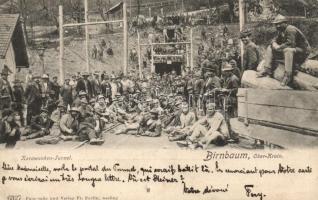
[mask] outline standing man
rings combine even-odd
[[[12,90],[13,96],[13,103],[14,101],[12,108],[19,116],[20,118],[21,126],[24,126],[24,117],[23,113],[24,95],[24,90],[22,86],[20,81],[17,78],[13,83],[13,92]]]
[[[0,84],[0,114],[2,110],[6,108],[10,108],[12,100],[13,100],[13,95],[11,86],[8,80],[9,70],[8,72],[8,68],[5,64],[4,67],[4,68],[1,73]]]
[[[272,75],[273,72],[272,65],[277,63],[277,61],[284,63],[285,67],[285,74],[283,79],[281,85],[285,86],[291,84],[293,79],[293,74],[295,67],[299,67],[307,58],[310,52],[310,46],[308,41],[303,33],[299,29],[294,26],[288,24],[287,18],[279,14],[272,23],[275,24],[278,34],[273,40],[270,46],[267,48],[265,56],[265,63],[264,70],[257,75],[260,77],[268,75]]]
[[[244,45],[243,65],[242,69],[244,70],[242,71],[248,70],[252,70],[256,71],[257,69],[257,67],[260,62],[260,53],[258,47],[255,43],[251,41],[250,37],[252,33],[251,34],[250,30],[245,30],[240,33],[240,38],[242,42]]]
[[[88,95],[88,97],[89,99],[93,97],[93,91],[91,83],[88,79],[89,75],[87,72],[85,72],[82,74],[83,78],[79,80],[78,81],[76,87],[77,94],[81,91],[85,91]]]
[[[60,94],[62,98],[63,102],[66,107],[71,106],[73,102],[73,88],[70,84],[70,80],[71,79],[67,78],[66,77],[65,82],[60,91]]]
[[[26,89],[24,93],[24,96],[26,100],[27,108],[27,125],[30,125],[32,117],[40,114],[42,103],[41,93],[41,89],[38,76],[34,76],[33,78],[26,87]]]

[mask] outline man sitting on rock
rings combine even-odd
[[[310,46],[304,34],[297,28],[287,23],[287,18],[281,15],[278,15],[273,22],[278,30],[278,35],[274,39],[269,47],[267,48],[265,56],[265,64],[264,69],[257,75],[260,77],[268,75],[272,75],[273,71],[272,66],[277,64],[277,62],[282,62],[285,66],[285,74],[281,84],[283,86],[290,85],[288,84],[292,83],[295,67],[299,67],[307,58],[310,52]]]

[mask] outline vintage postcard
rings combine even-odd
[[[0,200],[96,200],[141,199],[274,200],[316,200],[318,195],[318,150],[318,1],[314,0],[99,0],[0,0],[0,196]]]

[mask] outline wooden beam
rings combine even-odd
[[[163,54],[165,55],[157,54],[153,54],[153,57],[183,57],[183,55],[173,54]]]
[[[59,38],[60,48],[59,65],[59,80],[61,85],[64,84],[64,78],[65,80],[64,73],[63,61],[64,53],[64,44],[63,21],[63,6],[61,5],[59,5]]]
[[[191,44],[190,42],[191,56],[190,62],[191,64],[191,70],[195,69],[194,68],[194,64],[193,55],[194,55],[193,51],[194,53],[193,48],[193,30],[191,27],[190,32],[190,40]]]
[[[93,22],[77,23],[64,24],[63,27],[69,27],[80,26],[95,25],[101,24],[114,23],[120,23],[124,21],[122,20],[112,20],[108,21],[103,21]]]
[[[124,61],[123,62],[124,66],[123,67],[123,71],[124,75],[127,75],[128,67],[128,31],[127,14],[127,5],[126,0],[124,0],[123,3],[123,41],[124,39],[123,44],[124,42],[123,48],[124,52],[123,57]]]
[[[240,31],[242,31],[244,27],[245,23],[245,15],[246,17],[245,8],[245,4],[244,0],[239,0],[239,20],[240,24],[239,22]],[[241,42],[241,49],[240,47],[241,53],[241,66],[242,66],[241,70],[243,70],[243,59],[244,49],[244,45],[242,41]]]
[[[142,71],[141,55],[141,51],[140,40],[140,36],[139,31],[137,31],[137,35],[138,39],[137,37],[138,41],[138,60],[139,74],[140,79],[141,79],[143,78]]]
[[[86,70],[89,74],[90,73],[89,56],[89,32],[87,24],[85,27],[85,46],[86,62]],[[85,11],[84,15],[85,19],[85,23],[88,23],[88,0],[84,0],[84,13]]]

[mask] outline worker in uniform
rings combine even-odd
[[[67,111],[67,108],[63,102],[61,100],[57,106],[57,107],[52,113],[50,117],[50,118],[53,122],[52,129],[51,127],[49,135],[44,136],[36,140],[35,143],[40,145],[51,144],[57,144],[61,139],[60,125],[60,121],[64,114],[65,115]]]
[[[143,120],[140,124],[140,127],[138,131],[138,134],[142,136],[154,137],[158,137],[161,135],[162,129],[162,124],[160,119],[159,118],[159,114],[157,110],[155,109],[150,110],[151,118]]]
[[[289,25],[286,16],[279,15],[274,19],[273,23],[278,31],[278,35],[274,38],[271,44],[267,49],[265,55],[265,60],[264,69],[257,75],[260,77],[264,76],[269,75],[271,76],[275,67],[279,62],[284,63],[285,67],[285,74],[283,79],[281,83],[283,86],[290,85],[293,79],[295,68],[300,67],[302,63],[306,60],[309,55],[311,48],[308,41],[303,33],[299,29],[292,25]]]
[[[63,86],[61,87],[60,92],[61,97],[63,102],[65,106],[71,106],[73,102],[73,88],[70,84],[70,79],[68,78],[66,78]]]
[[[3,109],[10,108],[12,100],[13,100],[13,95],[11,86],[8,80],[9,72],[8,67],[5,65],[1,73],[0,84],[0,114]]]
[[[221,145],[225,145],[229,136],[229,130],[226,122],[222,114],[215,110],[215,104],[210,102],[207,106],[207,112],[205,116],[197,121],[190,129],[189,134],[185,141],[176,143],[180,146],[186,146],[192,148],[196,148],[201,147],[205,149],[208,148],[209,144]]]
[[[225,101],[223,101],[225,105],[223,105],[227,111],[229,118],[232,118],[237,116],[237,99],[236,95],[239,87],[240,87],[239,79],[235,74],[234,76],[233,68],[230,64],[226,64],[222,69],[223,76],[224,80],[222,93],[224,99],[223,100]]]
[[[84,72],[82,75],[83,78],[82,78],[77,81],[76,89],[77,95],[80,91],[84,91],[86,92],[88,96],[88,100],[93,97],[93,88],[91,83],[88,79],[89,75],[87,72]]]
[[[188,102],[184,101],[183,103],[182,101],[181,109],[182,113],[180,115],[180,124],[179,124],[176,126],[169,128],[165,130],[168,134],[169,132],[169,140],[172,141],[184,140],[186,137],[190,129],[195,122],[196,121],[196,117],[194,112],[190,111]]]
[[[11,109],[5,109],[3,110],[2,111],[2,118],[0,118],[0,144],[5,143],[5,148],[13,148],[18,140],[20,139],[21,132],[20,129],[21,127],[19,114]]]
[[[23,141],[25,140],[37,138],[49,135],[54,122],[51,120],[47,109],[42,107],[40,115],[38,115],[32,118],[30,126],[26,128],[24,132],[22,133],[21,140]]]
[[[258,46],[253,42],[251,41],[250,37],[252,34],[250,30],[246,29],[247,30],[243,30],[240,34],[240,38],[242,42],[244,45],[243,65],[242,69],[244,70],[242,71],[248,70],[252,70],[256,71],[261,58]]]
[[[39,76],[34,75],[32,79],[28,84],[26,87],[24,94],[27,106],[27,117],[26,115],[27,121],[27,125],[30,125],[32,117],[33,117],[40,114],[42,105],[41,87],[40,85]]]
[[[109,78],[109,77],[110,76],[106,75],[105,74],[104,79],[101,84],[101,93],[107,100],[108,98],[108,102],[111,103],[112,101],[112,89],[111,84]]]
[[[81,116],[80,111],[77,107],[74,107],[70,108],[69,112],[63,115],[60,121],[60,126],[61,137],[64,141],[69,140],[74,140],[78,137],[78,133],[77,133],[79,129],[80,117]]]
[[[15,79],[13,83],[13,88],[12,92],[13,96],[13,100],[12,107],[13,111],[17,112],[20,118],[21,126],[24,126],[24,108],[23,104],[25,103],[24,100],[24,90],[21,84],[21,81],[17,79]]]

